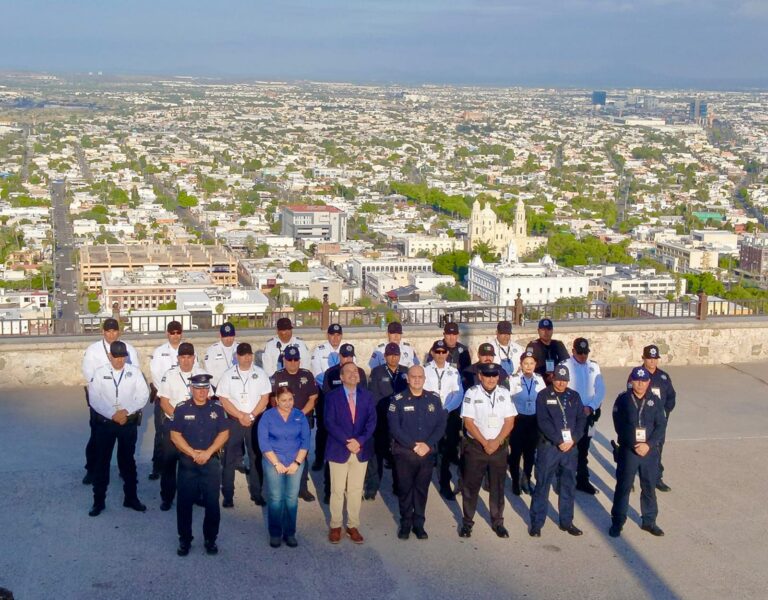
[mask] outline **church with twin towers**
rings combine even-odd
[[[514,244],[517,256],[523,256],[546,244],[546,238],[528,236],[525,206],[522,199],[518,199],[513,225],[511,226],[499,220],[488,201],[483,208],[477,199],[473,204],[470,218],[467,242],[469,253],[479,243],[485,243],[495,252],[505,257],[508,253],[510,244]]]

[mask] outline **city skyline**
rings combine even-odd
[[[293,0],[263,7],[239,0],[227,2],[214,12],[203,1],[150,3],[144,0],[125,6],[102,6],[90,0],[62,4],[36,0],[23,3],[0,2],[7,23],[13,23],[0,40],[0,70],[16,70],[143,75],[179,75],[278,80],[312,80],[414,84],[425,83],[503,86],[606,87],[768,88],[768,69],[762,60],[768,49],[763,31],[768,21],[768,7],[762,1],[712,0],[696,3],[686,0],[571,2],[552,0],[534,3],[526,1],[459,1],[447,6],[433,0],[377,2],[328,1],[321,4]]]

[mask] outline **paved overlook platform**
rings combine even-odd
[[[463,541],[456,534],[460,504],[444,502],[433,486],[427,513],[428,541],[396,539],[397,501],[388,493],[363,507],[361,529],[367,540],[361,548],[344,539],[338,547],[326,542],[328,512],[325,504],[299,502],[298,548],[270,549],[265,528],[265,512],[248,501],[244,478],[238,474],[235,510],[223,510],[219,556],[209,558],[202,549],[201,510],[195,509],[195,540],[190,557],[177,558],[175,514],[159,511],[159,484],[147,481],[153,429],[145,423],[140,430],[139,495],[149,508],[144,515],[125,509],[115,466],[105,513],[90,519],[91,488],[80,484],[87,419],[80,387],[11,389],[0,391],[0,585],[12,589],[19,600],[70,599],[326,598],[330,599],[575,598],[765,598],[768,587],[768,509],[764,501],[768,494],[765,459],[768,454],[768,366],[766,362],[702,367],[676,366],[670,369],[680,399],[670,425],[665,457],[671,493],[660,495],[660,523],[667,535],[657,539],[638,529],[639,492],[632,495],[630,519],[619,541],[607,537],[614,468],[608,442],[612,434],[610,407],[627,374],[626,368],[606,369],[608,397],[591,456],[592,480],[601,492],[595,499],[578,492],[575,523],[586,532],[578,539],[559,531],[556,521],[548,520],[539,540],[526,535],[529,497],[517,498],[507,491],[506,523],[512,537],[501,541],[490,530],[484,492],[473,537]]]

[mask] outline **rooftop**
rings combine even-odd
[[[361,530],[367,541],[361,548],[345,542],[334,548],[326,540],[328,509],[323,503],[299,504],[298,549],[269,549],[263,510],[246,501],[244,478],[238,474],[235,510],[223,511],[218,557],[207,557],[202,550],[201,509],[194,510],[195,541],[189,558],[177,558],[175,515],[159,512],[159,485],[148,480],[153,432],[150,418],[140,428],[138,449],[139,495],[149,508],[145,515],[124,509],[117,471],[114,467],[105,512],[95,520],[87,515],[92,490],[80,484],[87,422],[81,387],[5,389],[0,399],[0,437],[7,451],[0,453],[0,475],[4,483],[0,503],[0,585],[12,589],[18,598],[163,598],[244,597],[256,589],[265,597],[359,599],[361,589],[369,599],[500,598],[763,598],[768,585],[766,536],[768,511],[761,500],[768,495],[763,459],[768,451],[767,366],[765,362],[704,367],[670,366],[680,402],[672,417],[665,452],[666,478],[674,491],[660,495],[659,521],[667,536],[655,539],[638,528],[639,493],[632,494],[630,521],[618,541],[606,536],[615,475],[610,453],[610,407],[625,378],[626,368],[606,369],[608,397],[589,461],[599,496],[577,495],[576,522],[586,533],[574,539],[559,531],[551,513],[539,540],[526,535],[529,497],[515,498],[508,489],[505,517],[512,539],[500,541],[490,530],[483,491],[473,538],[463,541],[456,534],[460,505],[443,501],[432,486],[427,511],[428,542],[397,540],[397,503],[390,492],[390,474],[385,475],[384,496],[363,505]],[[338,571],[341,566],[354,578],[354,585],[339,585]],[[311,473],[315,488],[322,484],[317,472]]]

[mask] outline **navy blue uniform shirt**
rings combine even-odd
[[[191,399],[178,405],[175,409],[174,418],[171,424],[171,430],[180,433],[191,447],[196,450],[207,450],[220,432],[227,430],[226,416],[223,408],[217,401],[209,400],[202,406],[196,406]]]
[[[342,386],[340,375],[341,365],[336,365],[326,370],[323,378],[322,389],[323,394],[326,394],[335,389]],[[358,371],[360,378],[360,386],[367,388],[367,378],[363,369],[358,366]]]
[[[390,398],[395,394],[406,390],[408,386],[406,377],[408,369],[399,364],[394,374],[387,365],[379,365],[372,370],[370,376],[368,384],[368,388],[377,406],[385,400],[384,411],[388,405]]]
[[[422,442],[427,444],[432,452],[436,452],[438,443],[445,433],[447,414],[438,395],[433,392],[423,391],[421,396],[414,396],[408,389],[393,396],[390,402],[387,415],[390,433],[394,440],[404,447],[412,449],[417,442]]]
[[[636,428],[641,427],[646,428],[646,443],[653,448],[658,446],[664,439],[666,428],[666,416],[660,399],[651,393],[649,389],[642,399],[637,399],[631,390],[619,394],[614,404],[613,411],[613,418],[614,426],[618,436],[619,446],[632,447],[636,444]],[[640,411],[642,407],[642,415]]]
[[[576,444],[585,432],[586,418],[583,409],[583,405],[579,393],[569,388],[558,394],[550,384],[537,395],[536,406],[537,423],[541,434],[550,442],[558,447],[563,442],[562,429],[570,429],[572,442]]]
[[[568,351],[561,340],[552,339],[549,345],[545,345],[539,338],[529,343],[526,349],[532,351],[536,362],[535,372],[543,377],[548,372],[553,372],[556,365],[566,360],[570,357]],[[552,369],[547,370],[547,360],[551,361]]]

